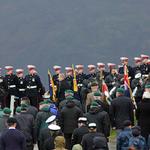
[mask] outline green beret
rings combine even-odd
[[[19,113],[21,112],[21,107],[18,106],[16,109],[16,112]]]
[[[90,106],[90,108],[99,107],[99,104],[95,101],[93,101]]]
[[[125,90],[122,88],[118,88],[116,92],[124,94]]]
[[[94,96],[102,96],[102,94],[98,91],[94,93]]]
[[[150,84],[146,84],[145,87],[146,88],[150,88]]]
[[[10,114],[11,112],[11,110],[7,107],[6,106],[3,110],[3,113],[6,114]]]
[[[91,83],[91,86],[97,86],[98,84],[99,83],[95,81]]]
[[[74,94],[75,93],[71,90],[65,90],[65,94],[67,94],[73,96]]]
[[[41,101],[39,104],[39,105],[48,104],[48,101],[44,100],[46,101]]]

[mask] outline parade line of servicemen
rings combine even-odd
[[[0,68],[0,150],[33,150],[36,143],[39,150],[66,150],[109,150],[108,143],[111,129],[115,129],[117,135],[116,150],[123,150],[134,149],[143,150],[149,150],[150,138],[150,129],[150,60],[148,55],[143,54],[139,57],[134,57],[134,66],[131,67],[128,63],[129,61],[127,57],[120,57],[121,65],[117,65],[113,63],[107,63],[108,69],[107,71],[104,63],[97,63],[97,66],[92,64],[88,65],[88,74],[84,74],[84,65],[78,65],[65,67],[65,73],[62,72],[61,66],[55,65],[53,68],[56,74],[52,75],[48,71],[49,85],[49,91],[46,91],[34,65],[28,65],[28,74],[24,76],[24,69],[17,69],[15,74],[13,66],[5,66],[6,73],[3,77]]]

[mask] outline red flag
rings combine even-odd
[[[102,93],[104,93],[106,97],[109,97],[109,91],[107,86],[104,80],[102,82]]]

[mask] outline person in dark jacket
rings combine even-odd
[[[117,137],[117,150],[126,150],[129,146],[129,141],[132,136],[132,132],[131,127],[132,127],[131,122],[132,121],[126,120],[123,122],[123,126],[124,126],[122,131],[121,131]]]
[[[97,132],[97,125],[94,123],[89,123],[88,127],[89,129],[89,133],[85,134],[82,139],[82,146],[83,150],[96,150],[94,149],[98,147],[96,146],[101,146],[101,148],[105,148],[105,150],[108,150],[108,146],[106,137],[101,133]],[[97,144],[97,140],[95,138],[97,137],[99,138],[99,142]],[[96,145],[99,143],[101,145]],[[93,140],[95,139],[95,141]]]
[[[49,110],[49,104],[47,104],[47,103],[43,101],[44,102],[40,102],[39,106],[40,110],[37,114],[35,121],[36,136],[36,137],[38,141],[38,147],[40,147],[40,143],[39,142],[40,140],[39,139],[41,132],[42,129],[47,128],[48,128],[48,125],[45,121],[52,115]]]
[[[40,77],[36,74],[35,73],[35,66],[31,65],[28,65],[29,75],[28,73],[25,77],[26,87],[26,94],[27,96],[30,100],[31,105],[37,107],[38,107],[39,99],[39,95],[40,91],[44,90],[43,89],[43,87]]]
[[[35,142],[36,144],[35,130],[35,126],[34,117],[30,114],[27,113],[27,105],[23,104],[21,106],[21,112],[20,114],[15,116],[16,119],[18,123],[18,129],[23,132],[24,136],[25,135],[27,146],[27,150],[33,150],[34,146]]]
[[[50,130],[49,128],[43,128],[41,131],[40,135],[39,136],[39,141],[40,147],[39,145],[39,150],[44,150],[44,144],[47,139],[51,137]],[[50,124],[55,124],[56,122],[56,117],[57,116],[54,115],[50,116],[46,121],[46,125],[47,123],[49,127]]]
[[[57,136],[61,136],[62,134],[62,132],[60,126],[59,126],[55,124],[51,124],[48,126],[49,132],[49,136],[50,134],[49,138],[48,138],[44,141],[44,145],[42,150],[54,150],[55,146],[54,141]]]
[[[80,117],[78,120],[78,128],[77,128],[73,131],[72,138],[72,146],[74,146],[76,144],[81,144],[82,138],[85,134],[89,132],[88,130],[87,123],[87,118],[85,117]]]
[[[124,95],[124,89],[122,88],[118,88],[116,94],[116,98],[111,102],[110,109],[110,117],[111,119],[112,127],[116,127],[116,129],[120,129],[119,130],[123,128],[123,123],[125,120],[129,120],[133,123],[131,124],[134,125],[134,118],[133,107],[132,100],[129,98],[125,96]]]
[[[9,128],[10,129],[6,129],[2,134],[0,140],[0,150],[26,150],[26,144],[25,135],[24,137],[23,133],[16,129],[17,121],[15,118],[10,118],[7,120],[7,124]]]
[[[148,141],[148,136],[150,133],[150,114],[149,116],[150,112],[150,92],[146,90],[145,91],[143,95],[143,98],[139,104],[137,106],[136,115],[137,121],[138,119],[138,124],[141,128],[141,135],[145,137],[146,141]],[[146,85],[146,88],[150,90],[150,85]]]
[[[93,101],[90,107],[90,108],[89,112],[84,115],[86,116],[89,123],[92,123],[93,122],[97,124],[97,131],[102,133],[106,136],[104,137],[109,137],[110,133],[110,119],[108,113],[103,110],[102,108],[97,102]]]
[[[76,106],[75,107],[75,103],[71,100],[66,103],[66,107],[63,108],[60,113],[60,120],[62,132],[64,133],[64,136],[66,140],[66,148],[68,148],[70,150],[71,146],[71,140],[72,134],[75,128],[79,127],[78,126],[77,121],[78,123],[78,118],[82,116],[83,114],[82,115],[82,110]]]
[[[17,92],[18,80],[17,76],[13,73],[13,66],[5,66],[6,72],[7,70],[5,77],[4,78],[4,82],[6,89],[6,91],[8,94],[5,100],[5,105],[6,107],[10,107],[10,100],[12,95],[17,96]]]
[[[5,107],[3,110],[3,115],[0,119],[0,133],[5,129],[7,128],[7,124],[6,124],[9,117],[10,117],[11,111],[8,107]]]

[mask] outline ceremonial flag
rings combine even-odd
[[[107,86],[104,80],[102,82],[102,93],[104,93],[106,97],[109,97],[109,91]]]
[[[49,88],[50,96],[51,96],[53,101],[56,101],[56,87],[55,87],[53,79],[49,69],[48,70],[48,76],[49,84]]]
[[[78,92],[78,88],[77,83],[76,74],[73,63],[72,65],[73,73],[73,90],[74,92]]]

